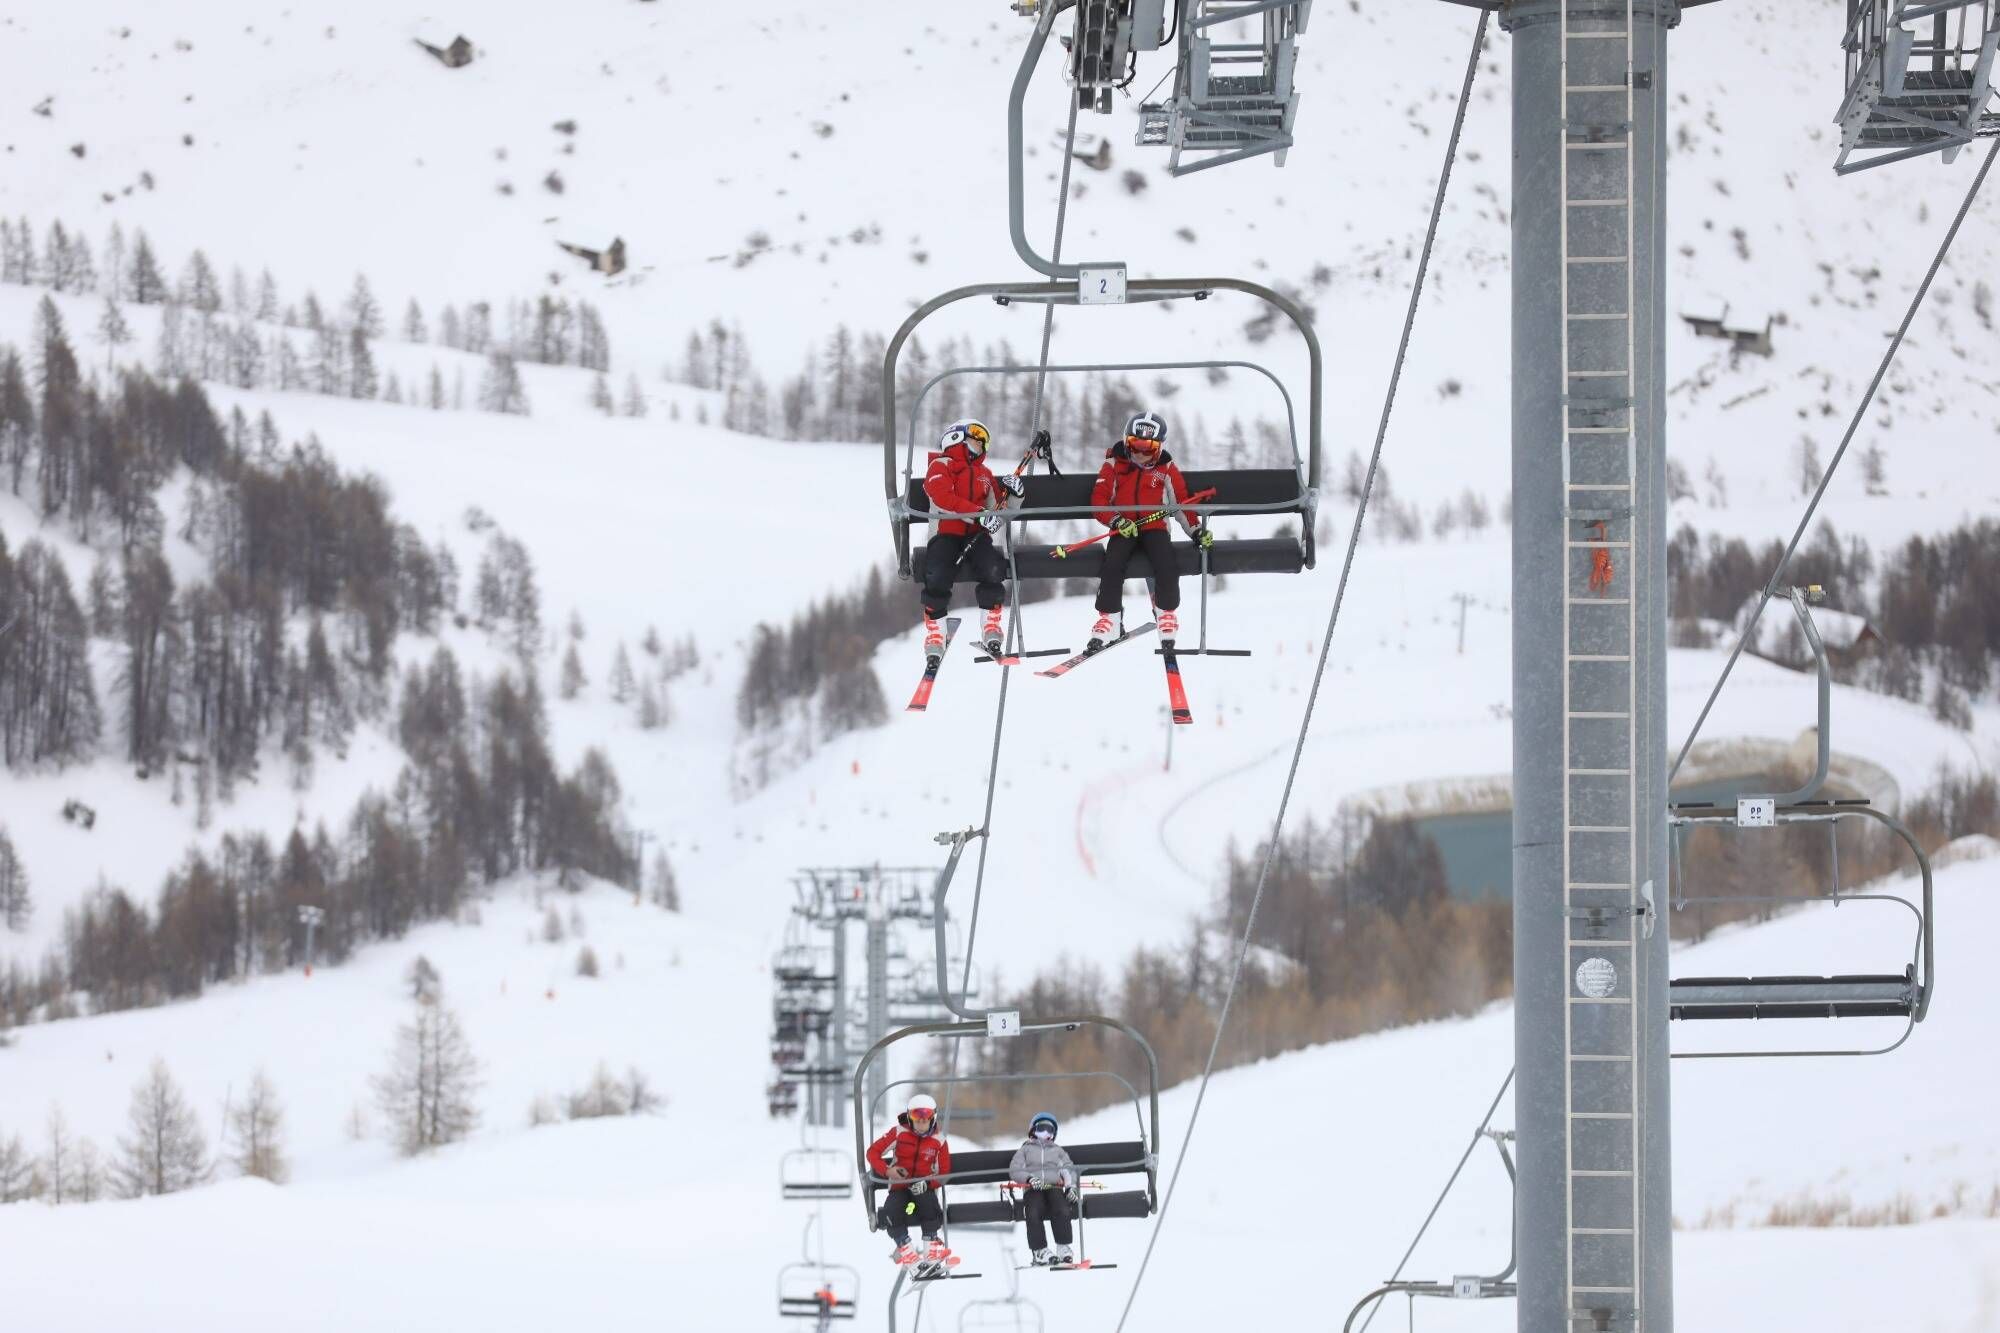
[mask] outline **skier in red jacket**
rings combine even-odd
[[[1149,513],[1175,505],[1184,506],[1190,494],[1188,484],[1164,446],[1168,427],[1158,415],[1143,411],[1129,418],[1123,440],[1108,450],[1090,498],[1097,519],[1115,532],[1106,542],[1095,608],[1099,614],[1086,647],[1098,650],[1119,631],[1125,571],[1134,551],[1144,550],[1151,566],[1159,637],[1170,645],[1178,634],[1177,611],[1180,601],[1178,570],[1166,518],[1147,518]],[[1203,549],[1212,545],[1213,535],[1195,510],[1180,508],[1178,516],[1191,538]]]
[[[892,1183],[883,1209],[889,1232],[897,1247],[894,1257],[898,1264],[920,1263],[919,1274],[942,1267],[949,1253],[938,1236],[944,1213],[935,1189],[952,1168],[949,1145],[937,1128],[936,1103],[928,1094],[915,1094],[896,1124],[870,1146],[866,1155],[873,1174]],[[915,1216],[927,1243],[922,1254],[910,1244],[908,1219]]]
[[[926,659],[941,658],[946,643],[938,620],[947,610],[959,563],[969,562],[976,578],[976,601],[986,611],[980,637],[988,652],[997,654],[1002,644],[1007,560],[994,539],[1006,522],[998,512],[1024,493],[1025,485],[1018,476],[993,474],[985,459],[992,437],[987,427],[974,419],[954,423],[942,433],[938,451],[931,453],[923,490],[939,520],[927,546],[921,602],[924,618]]]

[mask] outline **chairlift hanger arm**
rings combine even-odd
[[[1041,8],[1014,78],[1009,97],[1007,128],[1009,215],[1011,236],[1017,253],[1031,268],[1050,277],[1076,279],[1085,264],[1064,264],[1042,257],[1033,247],[1026,236],[1024,162],[1024,107],[1026,94],[1058,14],[1075,6],[1078,0],[1051,0]]]

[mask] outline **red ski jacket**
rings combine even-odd
[[[1093,487],[1091,501],[1099,521],[1107,526],[1114,526],[1123,519],[1141,520],[1152,511],[1166,506],[1169,484],[1175,501],[1185,504],[1190,492],[1187,482],[1169,454],[1163,448],[1156,465],[1143,467],[1131,461],[1122,441],[1109,450]],[[1165,529],[1169,524],[1162,518],[1140,524],[1144,531]],[[1190,526],[1199,520],[1198,511],[1183,508],[1181,514]],[[1103,506],[1142,506],[1142,511],[1119,513]]]
[[[887,1179],[890,1166],[901,1166],[912,1179],[947,1174],[951,1171],[951,1157],[947,1141],[934,1129],[920,1136],[911,1127],[907,1115],[898,1115],[898,1124],[874,1142],[867,1151],[867,1160],[876,1175]]]
[[[984,455],[973,456],[962,443],[931,454],[923,489],[936,514],[977,514],[1003,505],[1006,497],[986,463]],[[972,530],[972,524],[945,517],[938,525],[939,534],[963,535]]]

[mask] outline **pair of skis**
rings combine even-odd
[[[1167,645],[1160,652],[1165,671],[1170,710],[1174,724],[1192,725],[1193,719],[1175,651]],[[962,622],[959,617],[947,617],[943,645],[938,656],[929,660],[906,711],[926,712],[942,662]],[[1129,640],[1153,631],[1157,623],[1150,622],[1135,629],[1126,631],[1094,648],[1088,648],[1036,673],[1043,678],[1059,678],[1091,659]],[[982,661],[995,661],[1004,666],[1021,665],[1026,657],[1043,654],[978,658]]]
[[[911,1277],[913,1282],[927,1282],[939,1280],[955,1280],[976,1278],[983,1275],[979,1273],[959,1273],[950,1271],[962,1263],[962,1257],[948,1251],[939,1258],[918,1257],[905,1262],[899,1261],[898,1266],[912,1269]]]
[[[1191,725],[1194,720],[1186,694],[1176,651],[1169,643],[1161,648],[1160,655],[1164,666],[1170,708],[1173,722],[1180,725]],[[1122,633],[1094,649],[1088,649],[1036,674],[1052,678],[1060,677],[1076,667],[1132,638],[1151,632],[1157,627],[1154,621]]]

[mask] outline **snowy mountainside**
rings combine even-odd
[[[285,1096],[296,1179],[281,1190],[242,1180],[165,1198],[75,1207],[0,1208],[0,1246],[44,1279],[18,1288],[9,1309],[32,1326],[250,1329],[278,1317],[299,1328],[547,1327],[585,1314],[607,1328],[775,1329],[771,1279],[817,1212],[829,1260],[861,1269],[863,1319],[877,1322],[890,1279],[883,1241],[864,1232],[856,1202],[782,1203],[773,1180],[778,1154],[802,1141],[795,1125],[767,1122],[756,1103],[763,1056],[728,1017],[762,1007],[764,984],[740,935],[594,891],[573,903],[606,967],[596,980],[569,974],[576,941],[543,942],[530,891],[517,885],[488,904],[482,928],[434,925],[310,979],[273,976],[192,1004],[23,1029],[11,1057],[28,1076],[0,1086],[0,1123],[38,1123],[50,1087],[96,1094],[64,1103],[77,1130],[115,1133],[118,1095],[154,1052],[166,1051],[208,1119],[260,1063]],[[1675,1068],[1677,1297],[1684,1326],[1744,1331],[1791,1319],[1816,1329],[1993,1330],[2000,1322],[1991,1276],[2000,1262],[2000,1223],[1991,1215],[2000,1159],[1979,1130],[1997,1089],[1990,1070],[1961,1056],[1982,1041],[2000,994],[1979,953],[2000,909],[1988,860],[1940,874],[1939,1007],[1903,1051],[1882,1061],[1683,1062]],[[1283,1327],[1331,1323],[1388,1272],[1507,1070],[1512,1014],[1501,1004],[1480,1015],[1323,1046],[1218,1075],[1136,1312],[1144,1328],[1197,1331],[1228,1317]],[[472,1141],[416,1163],[391,1166],[385,1146],[351,1141],[346,1122],[407,1003],[403,971],[419,952],[433,960],[487,1067],[484,1126]],[[1498,1269],[1506,1248],[1506,1186],[1499,1164],[1483,1153],[1470,1165],[1408,1271],[1424,1278]],[[1685,951],[1680,967],[1718,973],[1808,954],[1831,965],[1874,963],[1830,909],[1736,931]],[[1103,1222],[1087,1229],[1091,1253],[1122,1266],[1087,1283],[1023,1275],[1053,1329],[1103,1329],[1114,1323],[1145,1242],[1144,1224]],[[580,1084],[599,1060],[656,1073],[668,1105],[656,1115],[525,1129],[528,1100]],[[984,1279],[930,1292],[922,1324],[905,1304],[899,1326],[953,1329],[964,1302],[1004,1292],[1020,1239],[967,1234],[957,1244]],[[1912,1225],[1796,1228],[1770,1223],[1775,1208],[1905,1208]],[[1510,1306],[1426,1306],[1423,1328],[1512,1328]],[[1182,1086],[1163,1098],[1164,1149],[1178,1153],[1195,1091]],[[105,1246],[128,1259],[132,1280],[107,1287],[84,1279]],[[1130,1131],[1108,1111],[1064,1126],[1071,1144]],[[1255,1252],[1264,1281],[1218,1282],[1218,1255]],[[851,1152],[847,1133],[827,1130],[817,1142]],[[329,1271],[369,1277],[327,1284]]]
[[[1006,243],[1002,115],[1025,26],[997,3],[941,22],[935,8],[904,0],[833,17],[798,0],[756,10],[615,5],[559,20],[457,0],[416,16],[384,4],[271,12],[241,0],[136,13],[114,28],[93,12],[42,0],[15,8],[0,71],[9,85],[56,94],[43,117],[26,94],[1,119],[12,151],[0,211],[102,231],[112,219],[147,228],[173,273],[191,249],[334,296],[366,272],[387,309],[558,287],[602,303],[625,368],[656,374],[711,317],[742,325],[767,376],[789,374],[836,323],[886,332],[914,302],[958,284],[1022,274]],[[1754,327],[1776,318],[1775,356],[1738,362],[1669,318],[1676,450],[1695,479],[1715,460],[1734,500],[1787,496],[1802,435],[1826,453],[1972,170],[1926,164],[1835,179],[1828,119],[1839,97],[1838,4],[1740,0],[1690,13],[1674,37],[1670,308]],[[1302,45],[1300,141],[1282,170],[1260,162],[1171,181],[1160,158],[1129,145],[1134,112],[1083,122],[1114,147],[1108,172],[1078,168],[1068,252],[1119,255],[1141,273],[1234,272],[1294,286],[1319,308],[1329,350],[1328,425],[1334,464],[1370,435],[1473,15],[1436,4],[1321,8]],[[1509,52],[1497,34],[1480,80],[1399,418],[1398,485],[1430,504],[1468,484],[1495,497],[1505,489],[1505,452],[1487,424],[1505,418]],[[1979,285],[2000,266],[1989,203],[1979,207],[1875,419],[1895,427],[1892,491],[1992,495],[1996,483],[1954,443],[1989,434],[1995,386],[1964,368],[1988,363],[2000,341]],[[1057,359],[1250,351],[1296,379],[1299,358],[1285,337],[1248,348],[1236,336],[1250,305],[1223,297],[1206,307],[1060,314]],[[1031,234],[1046,244],[1063,112],[1052,42],[1029,112]],[[1038,312],[976,303],[928,329],[1034,346]],[[634,269],[607,284],[555,249],[556,238],[600,245],[617,233],[631,245]],[[480,52],[466,69],[444,70],[412,43],[463,30]],[[1184,390],[1177,413],[1225,408]],[[1144,86],[1165,70],[1156,56],[1139,69]]]
[[[210,386],[211,395],[386,481],[397,514],[474,566],[473,506],[530,547],[555,643],[539,664],[552,681],[572,610],[591,684],[548,708],[562,766],[602,745],[623,779],[626,815],[678,869],[686,913],[670,917],[598,885],[576,900],[509,883],[480,904],[480,926],[432,924],[312,977],[262,977],[186,1004],[21,1028],[0,1063],[0,1131],[34,1140],[52,1102],[108,1150],[144,1064],[164,1055],[209,1127],[259,1063],[288,1105],[297,1181],[282,1191],[238,1181],[168,1199],[81,1208],[0,1207],[0,1249],[47,1277],[15,1307],[26,1326],[442,1326],[773,1327],[768,1287],[805,1214],[779,1205],[768,1177],[799,1129],[764,1118],[770,953],[800,863],[933,860],[932,834],[978,821],[996,677],[958,652],[928,717],[841,736],[746,801],[730,797],[736,694],[751,637],[886,560],[876,450],[752,439],[694,422],[707,397],[658,375],[712,316],[741,324],[767,376],[787,373],[838,324],[884,332],[918,299],[962,282],[1023,275],[1006,248],[999,124],[1023,28],[998,2],[968,18],[904,0],[861,8],[619,5],[564,13],[474,4],[259,7],[237,0],[123,13],[28,0],[3,15],[0,214],[149,231],[171,275],[193,248],[335,299],[366,272],[388,311],[548,289],[601,303],[614,336],[614,382],[637,370],[655,409],[643,422],[592,413],[586,373],[525,365],[530,418]],[[1731,363],[1672,319],[1673,450],[1698,485],[1675,519],[1761,541],[1791,526],[1801,436],[1827,453],[1971,167],[1832,178],[1824,122],[1837,97],[1836,5],[1740,0],[1691,13],[1675,38],[1676,153],[1672,308],[1775,328],[1776,355]],[[1983,1197],[2000,1168],[1978,1135],[1995,1090],[1962,1053],[1983,1045],[1997,999],[1969,950],[1991,923],[1991,861],[1943,877],[1940,1008],[1911,1046],[1875,1066],[1713,1065],[1677,1070],[1683,1321],[1692,1328],[1768,1328],[1812,1296],[1811,1327],[2000,1328],[2000,1232],[1971,1210],[1914,1228],[1781,1232],[1749,1227],[1775,1204],[1846,1190],[1858,1205]],[[1044,966],[1052,921],[1082,961],[1114,965],[1134,943],[1174,941],[1212,900],[1223,851],[1264,836],[1330,596],[1347,512],[1330,502],[1322,568],[1294,580],[1235,579],[1212,599],[1211,640],[1258,656],[1186,665],[1197,714],[1165,772],[1158,660],[1128,648],[1059,684],[1015,673],[978,957],[990,986]],[[1303,44],[1301,145],[1281,172],[1261,163],[1175,182],[1112,127],[1113,171],[1079,170],[1066,254],[1122,254],[1144,273],[1237,272],[1294,285],[1316,303],[1329,353],[1329,474],[1370,439],[1471,16],[1450,5],[1322,6]],[[1322,1048],[1221,1075],[1145,1300],[1146,1327],[1329,1323],[1386,1268],[1505,1066],[1510,1018],[1500,1007],[1477,1018]],[[1506,530],[1362,549],[1302,780],[1300,818],[1392,784],[1428,792],[1508,770]],[[1506,487],[1507,49],[1498,38],[1482,82],[1387,455],[1397,493],[1430,508],[1472,486],[1498,506]],[[277,771],[241,789],[208,833],[116,762],[0,778],[0,802],[36,882],[35,927],[0,944],[32,963],[100,873],[148,899],[187,844],[340,816],[400,763],[388,736],[366,729],[300,793]],[[1845,473],[1827,517],[1881,546],[1994,508],[1990,363],[1997,345],[1977,292],[1997,266],[1993,201],[1983,201],[1865,435],[1889,450],[1888,496]],[[408,1166],[346,1126],[408,1005],[403,969],[428,956],[485,1062],[484,1129],[463,1147]],[[2000,710],[1982,703],[1968,733],[1912,704],[1839,688],[1834,742],[1917,792],[1940,765],[1992,767]],[[1056,357],[1238,354],[1247,304],[1057,316]],[[1725,933],[1685,957],[1688,968],[1755,971],[1777,955],[1815,970],[1876,943],[1878,922],[1841,914]],[[1812,719],[1808,677],[1745,660],[1706,734],[1792,743]],[[605,692],[614,648],[695,634],[704,665],[672,686],[673,723],[646,733]],[[529,1101],[578,1087],[599,1061],[652,1074],[669,1102],[656,1118],[524,1129]],[[1505,1246],[1504,1197],[1488,1178],[1446,1216],[1431,1272],[1483,1266]],[[1232,1148],[1278,1115],[1304,1128],[1318,1176],[1245,1192]],[[881,1248],[850,1203],[827,1208],[827,1254],[864,1268],[864,1320],[879,1318]],[[1031,112],[1034,235],[1052,210],[1059,104],[1051,65]],[[1056,1328],[1107,1328],[1124,1283],[1035,1289]],[[387,337],[376,349],[384,372],[478,376],[479,358]],[[1689,726],[1722,655],[1684,650],[1671,659],[1673,737]],[[1076,644],[1090,611],[1075,597],[1025,609],[1032,645]],[[1035,312],[978,309],[937,327],[1032,346]],[[0,496],[0,528],[57,544],[80,585],[94,555]],[[629,243],[635,271],[607,284],[552,244]],[[917,642],[905,634],[873,657],[891,711],[915,678]],[[1251,1253],[1311,1282],[1215,1283],[1216,1252]],[[24,341],[39,291],[1,286],[0,340]],[[482,54],[448,73],[412,45],[464,29]],[[114,1293],[83,1267],[108,1245],[144,1270]],[[87,362],[98,300],[57,297]],[[931,1302],[925,1326],[945,1328],[993,1279]],[[558,946],[539,939],[548,902],[586,925]],[[1500,1327],[1511,1310],[1429,1310],[1453,1327]],[[476,632],[441,636],[475,667],[503,654]],[[1174,398],[1176,413],[1235,411],[1235,390]],[[134,360],[152,360],[157,314],[132,306]],[[1104,1251],[1134,1266],[1144,1230],[1104,1228]],[[88,835],[54,813],[74,793],[101,811]],[[1298,357],[1278,338],[1249,350],[1296,377]],[[1193,1095],[1168,1095],[1170,1153]],[[601,955],[599,979],[574,975],[583,943]],[[1453,595],[1474,599],[1460,655]],[[1879,1275],[1918,1274],[1910,1304]]]

